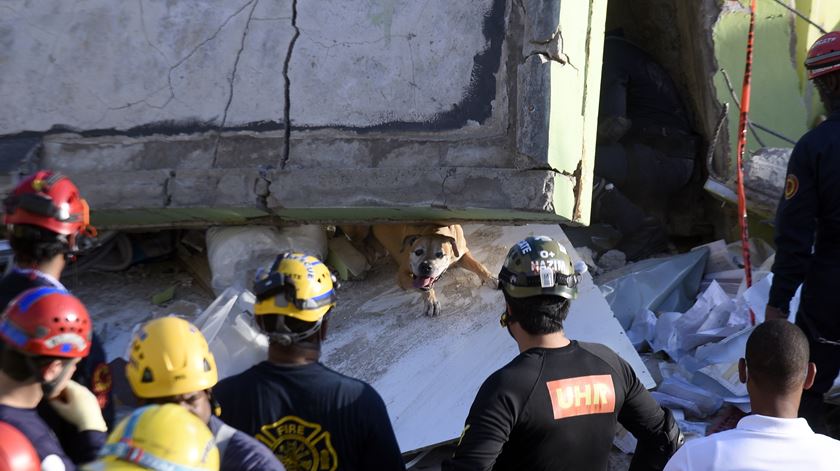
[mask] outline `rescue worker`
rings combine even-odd
[[[775,242],[777,250],[773,267],[773,279],[765,315],[766,319],[787,318],[790,301],[799,285],[803,284],[800,303],[795,321],[808,337],[810,344],[810,360],[816,364],[817,370],[814,385],[803,394],[799,412],[819,434],[826,431],[823,395],[831,386],[840,371],[840,321],[834,299],[840,288],[840,32],[831,32],[818,39],[809,50],[805,66],[829,114],[825,121],[804,135],[795,146],[789,160],[785,188],[777,209],[775,224]]]
[[[41,471],[40,460],[34,448],[27,438],[17,428],[5,422],[0,422],[0,471]]]
[[[66,263],[66,258],[76,251],[79,238],[95,234],[95,229],[89,225],[89,209],[86,201],[81,197],[77,188],[68,177],[42,169],[21,182],[4,201],[5,212],[4,221],[15,259],[15,268],[0,280],[0,310],[4,309],[15,296],[30,288],[44,286],[66,289],[59,280]],[[72,380],[87,387],[97,396],[107,424],[111,424],[114,417],[111,376],[101,341],[94,331],[90,354],[81,361]],[[79,454],[85,448],[72,441],[77,435],[74,427],[54,414],[51,407],[41,405],[39,411],[58,437],[71,459],[77,464],[90,461],[93,457]]]
[[[750,469],[768,471],[806,470],[811,471],[837,470],[840,462],[840,441],[812,432],[804,418],[797,417],[801,393],[812,384],[816,370],[815,365],[808,361],[809,351],[808,340],[798,327],[783,320],[775,319],[757,326],[750,334],[746,344],[744,357],[739,359],[738,366],[739,380],[745,384],[749,394],[751,413],[740,419],[735,428],[690,441],[676,452],[666,466],[665,471],[738,471]]]
[[[126,368],[126,375],[131,388],[141,404],[162,404],[169,403],[180,404],[201,419],[213,432],[220,453],[221,467],[226,470],[253,470],[282,471],[283,467],[267,447],[250,436],[227,425],[217,416],[220,412],[211,389],[218,381],[218,373],[215,360],[202,333],[194,326],[185,320],[177,317],[165,317],[150,321],[139,328],[132,340],[129,353],[130,358]]]
[[[629,364],[606,346],[570,340],[564,335],[563,324],[573,299],[577,296],[580,272],[575,271],[565,247],[548,237],[540,236],[521,240],[509,250],[499,277],[506,304],[500,321],[519,346],[520,354],[509,363],[491,375],[480,388],[469,412],[461,438],[451,458],[443,463],[442,471],[463,470],[607,470],[609,455],[619,422],[639,440],[630,470],[661,470],[671,456],[682,443],[683,437],[670,411],[661,408],[644,387]]]
[[[383,401],[377,392],[365,382],[339,374],[319,362],[321,343],[325,337],[327,316],[336,303],[332,274],[324,264],[314,257],[298,253],[284,253],[278,257],[268,271],[258,274],[254,287],[256,297],[255,312],[257,325],[269,338],[268,361],[260,363],[242,373],[223,380],[214,390],[222,407],[222,418],[231,425],[252,435],[265,444],[277,455],[289,471],[320,469],[351,471],[356,470],[404,470],[405,466]]]
[[[63,449],[52,430],[37,413],[36,407],[44,397],[62,418],[73,425],[77,435],[73,441],[81,448],[80,454],[94,459],[106,439],[107,428],[96,397],[92,392],[70,379],[81,359],[90,352],[91,322],[86,309],[81,302],[66,291],[51,287],[41,287],[26,291],[15,299],[0,319],[0,339],[5,343],[0,362],[0,420],[11,424],[23,433],[35,447],[44,471],[74,470],[75,466]]]
[[[121,471],[144,470],[167,471],[218,471],[220,467],[219,451],[215,445],[212,433],[200,419],[182,407],[172,404],[146,406],[137,409],[119,423],[109,437],[107,443],[102,449],[99,460],[82,468],[89,471]]]
[[[698,148],[698,139],[692,131],[689,117],[674,83],[664,68],[642,49],[620,36],[611,34],[605,38],[599,114],[598,140],[594,171],[597,178],[593,192],[593,219],[611,224],[623,235],[616,248],[624,252],[629,260],[637,260],[667,249],[667,238],[664,227],[658,219],[646,213],[639,205],[672,195],[685,186],[691,177]]]

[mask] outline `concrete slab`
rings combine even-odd
[[[515,344],[498,322],[503,302],[501,292],[480,285],[477,276],[462,269],[452,268],[438,282],[436,290],[444,312],[439,318],[424,318],[419,293],[400,291],[395,282],[395,266],[391,263],[377,265],[365,281],[347,282],[339,290],[339,303],[331,319],[323,359],[325,363],[343,373],[370,381],[385,400],[402,450],[406,452],[427,447],[457,438],[478,388],[487,376],[514,358],[518,352]],[[565,325],[571,338],[607,344],[629,362],[647,387],[653,387],[655,383],[589,275],[585,275],[580,295],[573,305]],[[570,246],[560,227],[555,225],[530,225],[513,227],[468,225],[464,227],[472,253],[493,272],[498,272],[508,249],[515,242],[530,235],[548,235]]]

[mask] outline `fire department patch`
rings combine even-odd
[[[331,443],[330,433],[323,430],[319,424],[311,423],[295,416],[287,416],[272,424],[263,426],[255,437],[269,447],[282,463],[287,471],[335,471],[338,467],[338,461],[336,453]]]
[[[794,197],[798,191],[799,187],[799,182],[797,177],[792,174],[788,174],[785,184],[784,199],[788,200]]]
[[[102,363],[97,365],[93,372],[91,383],[92,388],[91,389],[97,398],[100,408],[104,409],[108,402],[109,393],[112,391],[112,378],[109,367],[106,363]]]

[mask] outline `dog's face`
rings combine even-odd
[[[413,279],[413,287],[425,291],[431,289],[433,285],[446,269],[459,258],[454,242],[450,238],[437,236],[408,236],[404,242],[405,250],[409,250],[409,264]]]

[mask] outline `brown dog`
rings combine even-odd
[[[381,224],[369,227],[361,226],[350,226],[340,228],[354,242],[359,243],[370,235],[385,248],[398,265],[397,281],[403,290],[418,289],[424,293],[426,315],[433,316],[440,314],[440,306],[432,286],[449,266],[456,264],[478,275],[481,281],[495,288],[498,283],[495,277],[477,260],[472,256],[467,247],[462,227],[458,225],[443,226],[432,225]]]

